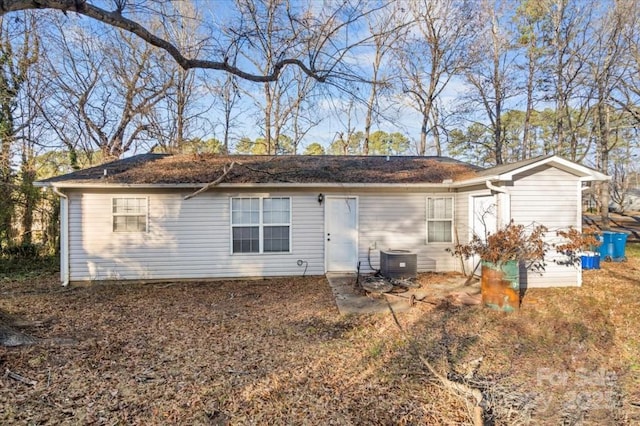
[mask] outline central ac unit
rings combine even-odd
[[[398,279],[403,278],[415,278],[417,274],[417,254],[409,250],[388,250],[384,251],[380,251],[380,271],[383,276],[390,278],[394,278]]]

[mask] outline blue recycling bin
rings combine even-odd
[[[613,232],[609,231],[603,231],[599,238],[601,244],[599,248],[600,255],[603,260],[608,260],[612,259],[613,255]]]
[[[614,234],[613,239],[613,255],[612,259],[615,261],[621,261],[626,260],[625,252],[625,248],[628,235],[629,234],[620,232]]]
[[[625,251],[626,242],[628,235],[627,233],[621,232],[604,231],[600,237],[601,244],[599,250],[601,258],[606,261],[614,261],[618,262],[626,260]]]
[[[600,269],[600,254],[597,252],[586,252],[581,255],[581,261],[582,269],[585,270],[596,269]]]

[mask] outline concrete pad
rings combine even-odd
[[[337,306],[341,314],[367,314],[388,312],[389,308],[384,296],[371,296],[358,294],[357,288],[355,287],[356,281],[356,274],[352,273],[327,273],[326,276],[335,298]],[[398,307],[399,312],[401,308],[399,304],[406,301],[399,299],[390,301],[394,310]],[[410,306],[407,300],[406,305],[403,310],[407,310]]]
[[[459,279],[443,278],[442,283],[432,284],[398,294],[376,295],[362,295],[356,287],[356,273],[327,273],[326,276],[335,298],[340,314],[360,314],[383,313],[389,312],[389,303],[395,312],[408,311],[411,307],[411,297],[415,296],[416,300],[427,299],[443,299],[449,294],[456,291],[468,292],[472,294],[479,293],[478,285],[464,286],[464,276]]]

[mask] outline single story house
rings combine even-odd
[[[457,242],[467,242],[474,233],[483,235],[512,220],[521,224],[542,223],[552,230],[581,226],[581,210],[584,182],[607,180],[607,175],[556,156],[540,157],[484,170],[446,157],[322,156],[235,156],[143,154],[37,182],[39,186],[51,188],[61,199],[61,279],[66,286],[69,282],[103,280],[158,280],[307,275],[320,275],[334,271],[372,272],[379,268],[380,250],[407,249],[417,253],[417,271],[470,271],[475,260],[464,262],[445,251]],[[581,269],[552,262],[560,255],[551,252],[543,275],[529,273],[527,287],[580,286]]]
[[[610,202],[610,210],[621,212],[636,212],[640,211],[640,188],[630,188],[625,191],[622,204],[614,202]]]

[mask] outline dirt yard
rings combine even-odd
[[[27,331],[38,338],[75,338],[73,345],[63,340],[16,348],[0,348],[0,424],[351,424],[470,424],[469,406],[442,386],[419,358],[419,354],[443,374],[481,390],[487,403],[486,413],[498,424],[638,424],[640,420],[640,259],[639,252],[628,263],[605,264],[602,270],[585,272],[585,285],[578,289],[528,290],[520,311],[509,315],[477,306],[455,306],[445,301],[438,306],[420,304],[396,318],[407,334],[402,333],[390,314],[340,317],[325,279],[318,277],[252,281],[146,284],[112,284],[62,290],[54,275],[20,280],[0,279],[0,310],[31,320],[51,320]],[[425,286],[437,281],[438,276],[424,275]]]

